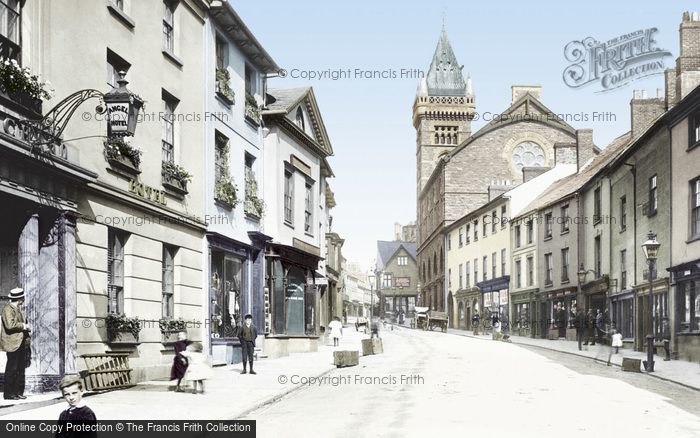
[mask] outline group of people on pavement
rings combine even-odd
[[[188,341],[186,332],[182,331],[178,335],[178,341],[174,343],[175,353],[171,370],[170,380],[177,380],[175,392],[185,392],[181,385],[183,379],[193,384],[192,393],[196,394],[199,387],[204,394],[204,381],[212,376],[212,371],[207,362],[207,356],[203,354],[203,348],[201,343]],[[256,326],[252,322],[252,315],[247,314],[244,319],[244,324],[236,328],[237,336],[240,342],[243,368],[240,374],[248,374],[248,366],[251,374],[257,374],[253,368],[255,343],[258,333]]]

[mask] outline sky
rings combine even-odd
[[[329,160],[336,177],[329,181],[338,205],[332,210],[333,230],[344,237],[343,256],[368,267],[376,257],[376,240],[393,240],[394,222],[408,223],[416,217],[416,154],[415,131],[412,125],[412,108],[420,73],[428,70],[443,24],[464,74],[471,76],[478,114],[501,114],[511,103],[511,85],[542,85],[542,102],[555,113],[567,115],[573,128],[593,128],[595,144],[602,148],[630,128],[629,102],[634,90],[647,90],[649,96],[655,96],[657,88],[663,90],[663,75],[653,75],[601,94],[599,85],[571,88],[563,82],[563,72],[570,63],[564,56],[565,45],[589,37],[602,42],[639,30],[655,28],[656,46],[673,54],[663,59],[666,68],[673,67],[679,51],[678,30],[683,11],[700,9],[698,2],[677,1],[672,5],[648,1],[589,1],[577,3],[557,1],[522,2],[496,1],[438,1],[428,2],[385,0],[342,2],[310,0],[291,2],[229,1],[276,63],[288,72],[286,77],[270,79],[269,86],[276,88],[312,86],[335,153]],[[472,122],[473,133],[484,125],[484,120]]]

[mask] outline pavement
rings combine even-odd
[[[608,346],[599,344],[583,346],[583,350],[579,352],[577,342],[560,339],[556,340],[538,339],[519,336],[511,336],[510,339],[513,344],[546,349],[588,358],[597,361],[607,363],[609,356],[611,365],[621,367],[623,357],[646,360],[646,353],[627,349],[620,349],[618,353],[610,355],[612,349]],[[688,388],[700,391],[700,364],[681,360],[664,361],[662,356],[654,355],[654,373],[643,372],[649,376],[678,384]],[[485,335],[481,334],[475,336],[472,331],[468,331],[457,329],[448,329],[449,334],[462,336],[495,342],[490,334]]]
[[[234,419],[243,417],[249,412],[271,403],[301,387],[301,383],[291,376],[320,377],[336,368],[333,362],[333,352],[339,350],[356,350],[361,352],[361,339],[369,337],[355,331],[354,325],[346,324],[339,348],[321,344],[317,352],[299,353],[275,359],[261,359],[254,364],[256,375],[241,375],[242,364],[231,365],[213,368],[213,377],[205,382],[205,393],[194,394],[173,392],[174,382],[163,380],[142,382],[128,389],[89,394],[83,399],[99,419],[109,420],[188,419]],[[20,402],[2,400],[5,404],[0,405],[0,419],[27,420],[55,420],[66,406],[59,393],[49,393],[30,397]],[[326,338],[320,338],[321,343]]]

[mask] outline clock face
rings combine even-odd
[[[524,167],[541,167],[545,165],[545,155],[541,146],[533,142],[527,141],[519,144],[514,150],[512,156],[512,164],[517,171],[521,172]]]

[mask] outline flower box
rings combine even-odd
[[[229,106],[234,104],[235,100],[235,96],[234,92],[230,89],[230,74],[226,68],[217,68],[216,73],[216,95]]]
[[[245,111],[245,116],[248,121],[256,125],[256,126],[260,124],[260,110],[258,106],[257,102],[253,96],[249,94],[246,94]]]
[[[112,333],[112,334],[108,339],[108,343],[112,345],[139,345],[140,343],[137,337],[133,333],[126,331],[117,331]]]
[[[187,184],[193,176],[182,167],[171,162],[162,162],[162,183],[165,188],[179,194],[183,195],[188,193]]]

